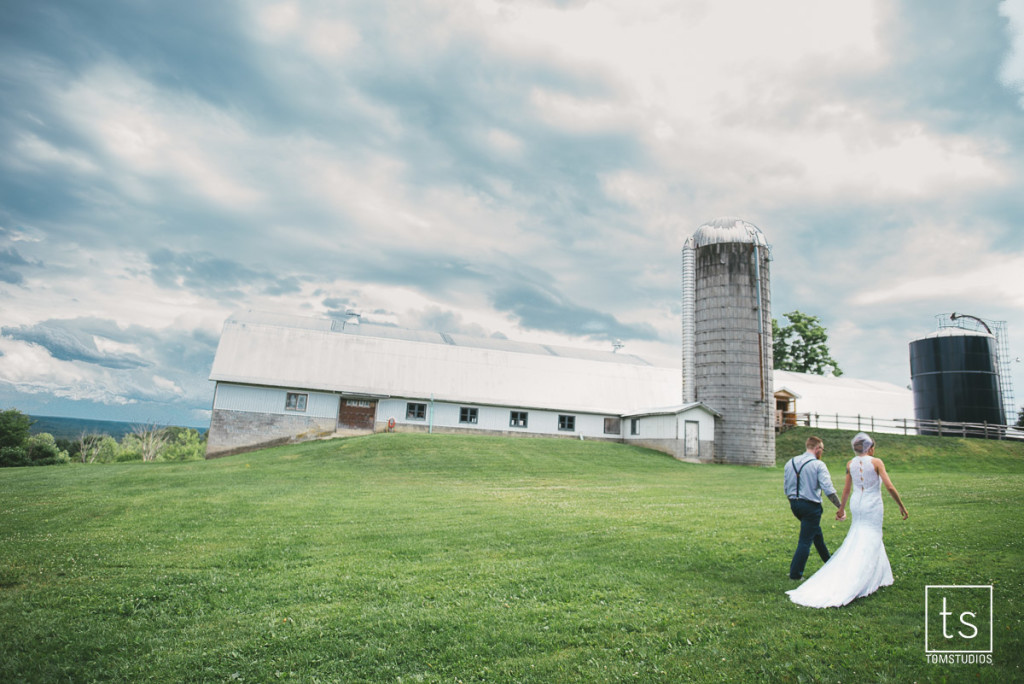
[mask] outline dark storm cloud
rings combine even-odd
[[[152,268],[152,278],[157,285],[170,289],[185,289],[226,300],[239,300],[244,298],[249,291],[272,295],[295,293],[300,290],[300,279],[290,275],[281,275],[249,268],[233,260],[218,257],[210,253],[184,253],[160,248],[150,253],[149,258]]]
[[[23,258],[16,249],[10,248],[4,250],[0,250],[0,282],[5,282],[10,284],[19,285],[24,282],[24,277],[16,267],[28,266],[32,264]]]
[[[0,332],[6,337],[42,346],[54,359],[84,364],[85,378],[70,385],[48,385],[54,381],[43,376],[21,395],[18,404],[24,408],[37,406],[36,413],[51,414],[51,406],[79,406],[81,411],[90,406],[101,413],[108,413],[114,406],[129,407],[134,420],[151,420],[158,415],[168,422],[194,423],[194,409],[208,406],[209,390],[207,379],[218,341],[218,335],[202,331],[170,328],[159,330],[137,325],[122,327],[112,320],[96,318],[48,319],[32,326],[5,327]],[[93,336],[136,348],[139,353],[100,351]],[[36,397],[49,395],[50,399],[40,400]],[[6,391],[0,386],[0,397]]]
[[[559,129],[542,120],[529,94],[537,89],[600,102],[616,96],[603,74],[571,69],[537,58],[521,56],[516,61],[495,53],[477,36],[456,36],[432,55],[419,55],[416,63],[390,53],[379,53],[373,61],[375,68],[359,74],[356,81],[360,91],[398,114],[402,124],[400,136],[392,141],[392,148],[410,162],[410,181],[416,184],[456,183],[486,194],[494,193],[493,180],[509,181],[528,204],[523,208],[571,232],[581,218],[611,206],[600,189],[600,175],[612,170],[644,164],[646,152],[631,131],[610,129],[593,131]],[[516,154],[504,155],[486,143],[487,133],[495,129],[512,136],[523,146]]]
[[[397,248],[378,258],[359,259],[357,263],[346,264],[346,275],[371,282],[398,285],[411,285],[425,292],[442,292],[455,287],[471,285],[476,286],[491,280],[490,266],[484,258],[476,262],[435,251],[415,251],[401,248]]]
[[[353,311],[357,304],[348,298],[342,297],[327,297],[320,302],[327,309],[326,313],[329,317],[337,319],[344,319],[349,311]]]
[[[118,370],[131,370],[156,366],[169,372],[181,371],[189,373],[208,372],[218,341],[218,336],[201,330],[158,330],[138,325],[120,326],[113,320],[88,317],[71,319],[49,319],[31,326],[5,327],[0,330],[4,336],[40,345],[48,350],[54,358],[70,361],[80,361]],[[103,352],[98,349],[94,336],[138,348],[140,354]]]
[[[554,292],[529,284],[520,284],[501,289],[493,294],[492,302],[496,309],[514,314],[524,327],[598,339],[625,338],[639,340],[657,340],[657,333],[652,326],[623,324],[612,315],[576,305]]]
[[[115,57],[169,89],[187,89],[198,93],[208,101],[228,104],[244,84],[249,94],[259,93],[263,84],[258,70],[253,69],[247,42],[239,31],[239,5],[231,2],[188,2],[181,4],[141,3],[122,0],[99,0],[87,4],[16,2],[5,8],[4,19],[0,21],[0,32],[5,46],[0,54],[33,55],[51,65],[60,65],[70,73],[78,73],[100,59]]]
[[[442,41],[421,37],[422,25],[446,23],[450,11],[424,6],[398,13],[376,2],[356,3],[345,7],[345,19],[362,38],[342,66],[319,63],[292,41],[271,50],[244,27],[256,24],[255,14],[230,3],[187,3],[187,8],[127,2],[103,2],[88,6],[17,3],[0,30],[10,78],[0,79],[0,94],[19,105],[0,111],[0,133],[8,147],[30,134],[60,152],[76,153],[103,166],[118,163],[70,122],[53,97],[98,65],[123,64],[162,95],[195,98],[229,114],[265,143],[279,138],[316,140],[320,150],[356,166],[375,154],[403,160],[401,180],[411,188],[454,186],[494,197],[496,180],[517,197],[500,199],[537,218],[522,229],[559,232],[567,245],[590,234],[589,218],[612,209],[600,189],[600,174],[643,162],[642,146],[627,131],[565,131],[545,123],[528,97],[536,88],[586,99],[609,97],[611,87],[600,72],[553,63],[547,55],[503,55],[495,52],[482,35],[450,27]],[[123,170],[123,174],[158,198],[154,204],[127,197],[114,174],[84,174],[33,159],[34,173],[20,173],[0,167],[0,201],[19,218],[47,224],[49,230],[102,241],[118,234],[124,244],[165,244],[168,234],[193,235],[237,249],[268,249],[269,229],[187,193],[173,183]],[[275,194],[259,224],[302,225],[348,237],[353,248],[365,239],[361,227],[345,219],[341,209],[295,199],[302,189],[273,165],[254,158],[250,180]],[[216,296],[233,302],[248,291],[230,282],[232,270],[204,279],[179,261],[166,267],[189,282],[217,285]],[[402,277],[383,263],[378,273],[363,266],[360,277],[372,282],[402,282],[414,286],[426,279],[407,269]],[[517,155],[500,155],[486,141],[492,129],[511,135],[523,146]],[[267,294],[295,292],[295,283],[284,279],[267,286]],[[298,256],[286,245],[280,245],[282,256]]]
[[[28,342],[45,348],[53,358],[65,361],[78,361],[113,369],[132,369],[151,366],[151,362],[132,354],[103,353],[97,347],[91,335],[75,326],[69,326],[66,321],[47,321],[31,326],[6,327],[0,328],[0,334],[12,339]]]
[[[1020,131],[1021,113],[1017,95],[999,81],[999,72],[1011,45],[1007,19],[997,12],[998,2],[963,3],[956,0],[941,0],[925,5],[911,2],[897,3],[889,8],[897,15],[882,26],[882,39],[890,52],[891,61],[882,72],[862,84],[865,94],[894,114],[911,114],[943,130],[966,133],[985,128],[992,132],[1008,133],[1013,130]]]

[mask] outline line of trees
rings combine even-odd
[[[134,425],[131,433],[124,436],[120,442],[108,435],[83,433],[73,440],[55,438],[49,433],[31,434],[32,419],[17,409],[0,411],[0,467],[68,464],[73,462],[86,463],[111,463],[133,461],[176,461],[199,460],[205,457],[205,436],[191,428],[158,426],[154,424]]]

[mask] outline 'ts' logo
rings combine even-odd
[[[925,604],[925,650],[929,653],[991,653],[993,646],[992,585],[938,585],[926,587]]]

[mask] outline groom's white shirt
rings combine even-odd
[[[828,469],[824,462],[817,459],[813,453],[809,451],[788,461],[784,467],[784,490],[787,497],[791,499],[798,498],[821,503],[820,489],[825,495],[836,494]],[[800,469],[799,492],[797,492],[797,482],[796,469]]]

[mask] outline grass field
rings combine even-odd
[[[841,609],[815,610],[792,605],[784,593],[798,526],[780,490],[783,458],[801,452],[806,431],[797,429],[779,438],[779,465],[771,469],[683,464],[658,453],[619,445],[557,440],[391,434],[282,447],[208,462],[5,469],[0,476],[0,682],[275,682],[576,682],[627,681],[803,682],[1024,681],[1024,544],[1021,537],[1024,445],[952,439],[879,437],[879,450],[911,513],[905,523],[887,498],[885,538],[897,583]],[[933,664],[925,657],[925,585],[994,585],[994,646],[991,665]],[[817,431],[827,440],[826,460],[839,486],[851,433]],[[834,551],[849,525],[827,517],[825,537]],[[813,552],[808,573],[821,566]]]

